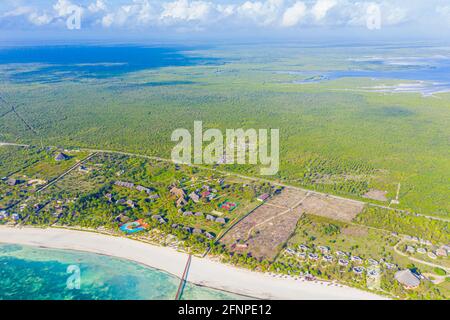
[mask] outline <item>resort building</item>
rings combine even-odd
[[[379,265],[379,262],[378,261],[371,258],[366,261],[370,264],[369,265],[375,266]]]
[[[218,218],[217,217],[215,221],[219,223],[224,224],[226,223],[226,219],[221,217]]]
[[[330,248],[325,246],[319,246],[318,248],[321,253],[324,254],[328,254],[330,252]]]
[[[193,202],[198,203],[200,201],[200,197],[194,192],[192,192],[189,196],[190,200],[191,198]]]
[[[60,153],[57,154],[54,159],[57,161],[64,161],[69,159],[69,157],[65,154],[60,152]]]
[[[395,274],[395,279],[401,284],[403,285],[405,289],[409,289],[408,290],[417,288],[420,284],[420,280],[417,275],[412,272],[411,270],[407,269],[399,271]]]
[[[19,184],[20,182],[19,180],[11,178],[10,177],[7,181],[7,184],[10,186],[15,186]]]
[[[117,186],[128,188],[134,188],[134,184],[129,182],[120,181],[116,181],[115,184]]]
[[[257,198],[258,201],[263,202],[267,200],[270,196],[268,193],[265,193],[261,195]]]
[[[345,259],[339,259],[338,262],[339,265],[343,266],[347,266],[349,263],[349,261]]]
[[[301,244],[300,246],[299,244],[299,249],[303,251],[306,251],[310,249],[309,247],[303,244]]]
[[[436,255],[442,257],[447,257],[447,252],[444,248],[440,248],[436,250]]]
[[[433,259],[437,259],[437,255],[435,253],[431,252],[429,252],[428,255],[429,258]]]
[[[170,190],[170,193],[175,196],[179,198],[184,198],[186,196],[185,192],[181,189],[176,187],[172,187]]]
[[[355,267],[352,269],[354,273],[358,275],[362,274],[365,270],[365,268],[363,267]]]
[[[308,256],[309,259],[315,261],[317,261],[319,258],[320,257],[316,254],[310,253]]]
[[[428,251],[424,248],[417,248],[417,252],[421,254],[426,254],[427,252]]]

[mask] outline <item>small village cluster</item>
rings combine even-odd
[[[365,259],[339,250],[332,253],[331,248],[327,246],[310,247],[304,244],[300,244],[297,249],[289,248],[285,250],[286,254],[296,257],[301,260],[308,260],[312,262],[317,262],[322,261],[326,263],[330,263],[337,262],[338,266],[346,267],[352,264],[352,272],[358,275],[362,275],[365,271],[370,276],[377,276],[381,273],[379,267],[384,266],[386,269],[391,270],[397,268],[397,265],[390,263],[383,259],[379,261],[371,258]]]

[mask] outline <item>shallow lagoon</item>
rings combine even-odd
[[[180,280],[173,275],[126,260],[96,254],[65,250],[48,249],[18,245],[0,244],[0,300],[125,300],[167,300],[174,299],[179,285]],[[187,283],[182,294],[182,299],[188,300],[205,299],[239,299],[237,295]],[[69,289],[66,282],[74,273],[67,272],[69,266],[76,266],[80,271],[80,289]]]

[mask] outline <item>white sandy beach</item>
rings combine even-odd
[[[192,283],[239,294],[263,299],[334,300],[354,300],[358,299],[371,300],[386,299],[380,296],[352,288],[283,278],[274,278],[267,274],[253,272],[201,258],[193,257],[187,280]],[[37,246],[49,248],[76,250],[107,255],[126,259],[168,272],[181,278],[188,256],[171,248],[160,247],[121,237],[108,236],[91,232],[50,228],[45,229],[35,228],[17,228],[0,226],[0,243],[6,243]]]

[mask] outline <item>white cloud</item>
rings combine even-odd
[[[420,24],[427,28],[438,25],[450,25],[450,6],[447,0],[409,0],[407,4],[402,0],[235,0],[48,0],[44,1],[4,0],[0,6],[0,28],[5,26],[12,29],[18,27],[51,25],[61,27],[63,20],[74,12],[74,8],[82,10],[84,28],[95,28],[98,24],[104,27],[131,28],[160,27],[167,32],[181,30],[223,30],[240,30],[245,27],[248,31],[261,27],[276,26],[292,27],[298,25],[318,27],[326,26],[337,27],[366,27],[369,15],[368,10],[370,4],[376,4],[380,6],[382,28],[393,26]]]
[[[283,15],[281,25],[285,27],[291,27],[297,25],[302,19],[306,14],[306,10],[307,10],[306,6],[303,2],[299,1],[298,0],[295,4],[287,9],[286,10]]]
[[[97,1],[90,4],[89,3],[88,9],[90,12],[95,13],[102,11],[107,11],[107,7],[105,1],[101,0],[95,0]]]
[[[245,18],[249,18],[258,24],[263,25],[267,25],[272,23],[276,21],[284,4],[283,0],[268,0],[264,2],[256,1],[257,2],[248,1],[244,3],[237,8],[237,14]]]
[[[30,7],[26,6],[20,6],[16,8],[3,14],[2,13],[2,17],[15,17],[25,15],[27,15],[35,11],[34,10],[34,9]]]
[[[322,20],[327,15],[328,11],[337,5],[337,1],[335,0],[318,0],[311,10],[311,12],[316,20]]]
[[[179,0],[163,4],[164,9],[160,16],[162,20],[168,19],[181,20],[191,21],[192,20],[205,20],[208,16],[213,8],[212,3],[203,1],[193,1],[189,2],[188,0]]]
[[[16,8],[1,15],[2,18],[14,17],[25,16],[28,21],[32,24],[36,26],[41,26],[49,24],[53,19],[53,17],[45,12],[41,13],[36,9],[31,7],[25,6],[20,6]]]
[[[31,23],[37,26],[41,26],[46,25],[53,21],[53,17],[47,14],[48,13],[39,14],[35,12],[31,12],[33,13],[29,14],[28,19]]]
[[[107,12],[100,20],[101,25],[106,28],[113,26],[121,27],[125,26],[128,27],[145,26],[149,24],[157,19],[157,15],[148,0],[133,0],[132,4],[122,6],[112,12]]]
[[[223,17],[227,17],[232,15],[234,14],[236,10],[236,6],[234,5],[224,5],[218,4],[220,5],[217,5],[216,9]]]
[[[64,17],[73,14],[74,10],[78,10],[82,11],[83,9],[79,6],[75,5],[68,0],[58,0],[53,6],[53,8],[56,12],[59,17]]]

